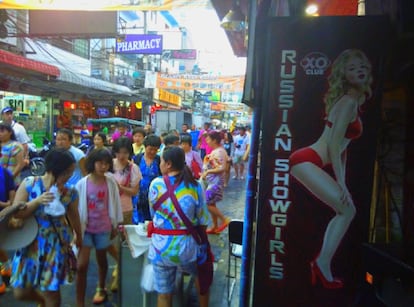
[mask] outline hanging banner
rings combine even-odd
[[[208,0],[199,0],[195,1],[191,0],[143,0],[139,1],[111,0],[89,1],[91,0],[73,0],[69,1],[65,0],[49,0],[45,1],[33,0],[2,0],[0,3],[0,9],[13,9],[36,10],[75,10],[84,11],[82,10],[91,11],[95,10],[98,11],[125,11],[130,10],[145,11],[149,11],[151,10],[156,11],[171,10],[175,8],[185,7],[186,8],[207,8],[210,4]]]
[[[255,247],[253,306],[350,306],[355,300],[356,286],[365,280],[361,269],[360,244],[367,240],[377,138],[380,124],[380,83],[384,50],[389,43],[389,28],[387,20],[381,17],[347,17],[285,18],[279,17],[270,19],[266,27],[266,56],[262,59],[266,65],[263,84],[261,165],[257,217],[257,235]]]
[[[180,90],[212,90],[222,92],[242,92],[245,78],[244,76],[223,76],[203,75],[181,74],[165,74],[159,73],[157,77],[157,88]]]
[[[124,39],[117,39],[116,44],[116,53],[123,54],[161,54],[163,49],[163,36],[154,34],[132,34],[130,35],[126,35]]]

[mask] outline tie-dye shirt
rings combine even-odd
[[[4,168],[8,169],[12,174],[17,166],[17,159],[16,157],[23,149],[22,145],[16,141],[9,141],[1,146],[0,159],[0,164]],[[17,186],[19,185],[21,181],[20,174],[18,174],[14,179],[15,185]]]
[[[148,257],[153,264],[171,266],[192,262],[196,261],[197,253],[197,244],[191,235],[168,235],[152,234],[152,244],[150,245]],[[152,181],[148,195],[154,227],[162,229],[186,229],[186,226],[175,209],[173,203],[170,198],[163,202],[155,213],[152,209],[157,200],[167,191],[166,185],[162,177],[158,177]],[[175,194],[182,210],[193,225],[208,225],[208,210],[204,199],[202,187],[199,184],[186,187],[182,181],[175,190]],[[169,177],[172,186],[176,177]]]

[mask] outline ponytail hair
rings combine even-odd
[[[169,146],[164,148],[162,156],[165,162],[171,162],[173,170],[179,171],[179,173],[176,177],[177,182],[183,181],[186,187],[188,187],[191,185],[197,185],[197,182],[192,173],[190,169],[185,162],[185,154],[182,148],[175,146]]]

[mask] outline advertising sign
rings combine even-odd
[[[380,17],[341,17],[289,18],[279,17],[269,19],[266,31],[262,31],[266,41],[264,62],[266,69],[263,80],[261,165],[257,217],[257,234],[255,250],[253,306],[349,306],[355,298],[356,286],[364,279],[359,268],[361,243],[367,240],[377,138],[380,124],[380,110],[382,62],[389,37],[387,19]]]
[[[208,0],[141,0],[137,1],[121,0],[103,0],[97,1],[75,0],[68,1],[66,0],[50,0],[46,1],[36,0],[2,0],[0,3],[0,9],[12,9],[35,10],[79,10],[97,11],[121,11],[134,10],[147,11],[151,10],[156,11],[167,10],[171,10],[175,8],[202,8],[206,7],[210,4]]]
[[[29,34],[36,37],[55,36],[62,35],[74,37],[82,35],[95,38],[100,37],[114,37],[118,34],[117,25],[118,16],[117,12],[109,11],[104,12],[90,11],[72,11],[50,10],[29,10],[29,16],[28,20],[29,24]]]
[[[170,59],[176,59],[191,60],[195,60],[197,57],[197,50],[195,49],[181,49],[177,50],[164,50],[162,54],[163,59],[167,60]]]
[[[126,35],[124,40],[120,40],[122,39],[117,39],[116,46],[116,53],[125,54],[161,54],[163,45],[162,35],[150,34],[139,34],[135,35]]]
[[[244,83],[244,76],[224,76],[204,75],[182,74],[164,74],[158,73],[156,84],[157,89],[158,88],[180,90],[212,90],[220,92],[224,91],[229,92],[242,92]]]

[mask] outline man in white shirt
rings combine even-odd
[[[30,138],[28,136],[25,128],[20,124],[15,121],[14,122],[13,111],[14,111],[12,107],[8,106],[7,106],[2,109],[1,113],[2,117],[2,122],[10,125],[12,128],[16,137],[16,140],[22,145],[24,150],[23,152],[23,156],[25,160],[28,160],[28,143],[30,142]]]
[[[82,150],[79,149],[72,145],[73,137],[73,133],[70,129],[62,128],[58,130],[56,137],[56,148],[62,148],[71,152],[75,159],[76,163],[75,169],[72,176],[68,180],[66,184],[67,187],[74,187],[81,178],[87,174],[86,167],[85,165],[86,161],[85,155]]]
[[[232,179],[244,179],[245,160],[247,160],[248,153],[250,142],[250,137],[246,133],[246,128],[242,126],[239,130],[239,134],[234,137],[234,146],[233,157],[232,159],[235,171],[235,175]]]

